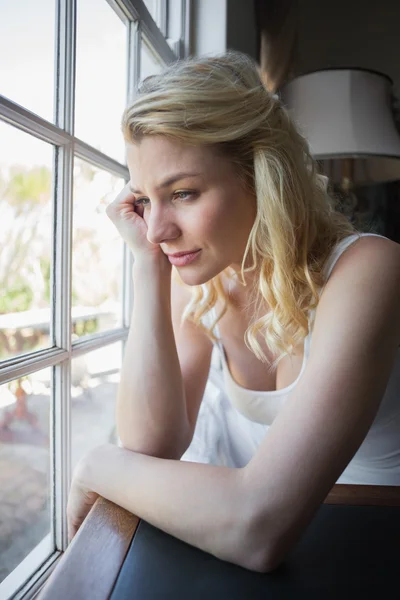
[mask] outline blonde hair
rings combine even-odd
[[[291,353],[308,333],[308,311],[316,307],[323,282],[323,267],[332,249],[339,240],[354,232],[354,228],[344,216],[336,212],[305,140],[297,130],[282,103],[263,86],[256,64],[247,55],[231,51],[221,56],[191,58],[173,63],[160,74],[148,77],[140,87],[134,100],[125,110],[122,119],[122,131],[127,142],[135,142],[148,135],[163,135],[189,144],[210,146],[222,152],[233,161],[243,182],[257,198],[257,213],[248,241],[242,264],[242,277],[248,272],[254,271],[256,284],[252,292],[254,313],[245,335],[246,344],[261,361],[268,362],[258,339],[261,335],[275,359],[271,364],[276,365],[283,356]],[[200,286],[194,286],[191,300],[184,314],[201,327],[204,315],[214,307],[219,297],[223,302],[223,311],[218,315],[217,322],[226,310],[229,302],[219,274],[205,284],[207,292]],[[207,332],[212,337],[214,322]],[[266,314],[262,312],[265,304],[270,308]]]

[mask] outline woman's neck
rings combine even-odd
[[[248,308],[250,303],[254,300],[254,285],[257,281],[257,276],[253,273],[245,273],[243,278],[239,265],[238,268],[231,266],[223,272],[222,283],[229,303],[235,307],[240,309],[244,309]]]

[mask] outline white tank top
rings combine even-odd
[[[400,350],[398,350],[396,361],[377,415],[363,443],[346,470],[347,477],[342,482],[353,482],[375,483],[400,485]],[[315,309],[309,313],[309,333],[304,341],[304,356],[300,373],[292,384],[284,388],[273,391],[256,391],[245,388],[237,384],[232,377],[228,367],[223,346],[221,342],[218,325],[214,328],[223,377],[223,381],[225,392],[231,404],[245,417],[255,423],[270,426],[302,376],[309,357]],[[371,235],[382,237],[375,234],[357,234],[346,237],[338,243],[327,262],[324,270],[325,284],[328,279],[337,261],[341,255],[350,245],[361,237]],[[212,323],[215,319],[215,313],[214,309],[206,315],[205,323]],[[386,476],[380,479],[377,475],[377,471],[381,472],[385,470]],[[360,477],[360,470],[365,472]],[[355,468],[354,474],[350,471]]]

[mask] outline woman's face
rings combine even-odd
[[[175,265],[183,281],[189,285],[199,285],[209,280],[229,266],[240,267],[249,235],[256,215],[256,200],[254,195],[244,190],[230,161],[213,150],[202,146],[194,147],[159,136],[146,136],[139,143],[127,144],[127,159],[130,175],[130,183],[138,206],[148,227],[148,240],[154,244],[159,244],[164,254],[190,253],[185,256],[169,256],[170,262]]]

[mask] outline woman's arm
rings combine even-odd
[[[199,406],[207,379],[211,353],[211,344],[204,334],[201,338],[198,332],[192,332],[188,326],[180,327],[180,317],[183,309],[182,294],[171,301],[171,265],[158,244],[151,243],[148,239],[148,229],[142,206],[137,203],[129,182],[105,211],[136,258],[133,269],[134,289],[134,304],[130,329],[125,349],[120,381],[118,389],[116,415],[117,431],[123,446],[134,451],[161,457],[180,458],[190,443]],[[177,343],[182,351],[178,356]],[[171,311],[175,317],[174,326]],[[174,333],[180,339],[176,342]],[[180,364],[183,355],[185,361]]]
[[[148,454],[177,458],[184,452],[188,441],[189,431],[184,391],[171,320],[171,268],[165,257],[161,256],[159,260],[141,258],[135,262],[133,269],[134,291],[134,303],[131,324],[125,350],[117,396],[116,420],[118,434],[124,447]]]
[[[109,444],[95,448],[79,463],[74,475],[68,506],[70,538],[74,535],[91,507],[84,506],[87,495],[94,492],[91,504],[93,504],[98,494],[140,517],[164,531],[219,558],[251,569],[253,565],[252,549],[248,539],[250,521],[248,511],[248,496],[243,486],[243,470],[168,459],[162,459],[133,452]]]
[[[133,269],[134,287],[134,306],[128,339],[126,345],[117,398],[117,430],[123,446],[130,450],[163,458],[180,458],[191,441],[200,404],[208,376],[212,345],[204,333],[189,322],[180,323],[182,312],[189,299],[187,289],[173,281],[173,294],[171,296],[171,269],[164,255],[160,261],[140,259],[136,261]]]
[[[252,502],[253,526],[253,544],[261,549],[265,539],[269,540],[269,555],[263,556],[268,569],[280,563],[301,535],[317,509],[357,451],[373,422],[384,394],[394,363],[400,339],[400,246],[388,240],[370,237],[359,240],[342,255],[335,267],[322,295],[317,309],[309,360],[303,375],[254,456],[245,469],[246,487]]]
[[[101,495],[165,531],[220,558],[260,572],[270,571],[280,563],[299,537],[362,442],[376,414],[388,380],[400,337],[400,255],[398,246],[375,238],[365,238],[348,250],[338,262],[325,289],[317,310],[310,358],[304,374],[252,459],[242,470],[155,458],[108,446],[97,448],[82,461],[74,477],[78,487]],[[70,515],[79,515],[79,508]]]

